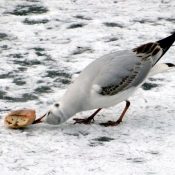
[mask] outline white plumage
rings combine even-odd
[[[142,85],[146,78],[153,75],[170,69],[174,67],[174,65],[169,63],[165,64],[162,63],[156,64],[159,60],[165,53],[173,43],[175,39],[175,34],[174,34],[164,39],[153,43],[148,43],[140,46],[131,50],[127,50],[111,53],[100,58],[96,60],[86,67],[80,74],[74,82],[74,83],[69,86],[67,91],[58,103],[54,104],[42,120],[50,124],[59,124],[64,122],[78,112],[83,111],[100,108],[105,108],[116,105],[121,102],[126,101],[127,103],[122,115],[117,122],[109,122],[103,126],[111,126],[116,125],[120,123],[124,115],[130,104],[128,98]],[[77,123],[88,123],[92,120],[96,113],[88,119],[75,119]]]

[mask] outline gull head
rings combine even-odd
[[[37,124],[43,122],[53,125],[58,125],[64,122],[65,120],[61,109],[59,103],[57,103],[53,105],[52,106],[48,112],[44,115],[33,122],[33,124]]]
[[[59,103],[55,103],[46,114],[44,118],[43,117],[43,121],[49,124],[54,125],[58,125],[64,122],[63,118],[64,119],[62,111]]]

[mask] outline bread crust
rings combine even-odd
[[[31,124],[35,121],[36,117],[36,113],[35,110],[31,109],[25,109],[23,110],[17,110],[13,111],[6,116],[4,122],[7,127],[12,128],[19,128],[27,126]]]

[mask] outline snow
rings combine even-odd
[[[8,129],[4,125],[4,116],[12,110],[24,108],[32,108],[36,110],[38,117],[44,114],[49,106],[58,100],[65,92],[68,85],[87,65],[97,58],[110,52],[125,49],[130,49],[141,44],[151,41],[156,41],[169,35],[174,31],[175,17],[175,1],[171,0],[158,1],[152,0],[129,1],[123,0],[112,0],[108,1],[100,0],[90,0],[86,1],[80,0],[44,0],[27,0],[11,1],[1,0],[0,7],[0,27],[0,66],[0,99],[0,169],[2,175],[56,175],[60,174],[69,175],[101,175],[106,174],[111,175],[115,174],[120,175],[147,175],[151,174],[162,175],[174,175],[175,169],[174,163],[175,159],[175,107],[175,81],[174,70],[153,77],[147,80],[149,87],[139,89],[130,99],[131,105],[123,121],[119,126],[106,128],[99,125],[100,122],[117,119],[125,106],[124,102],[116,106],[101,111],[95,119],[95,123],[88,125],[74,125],[72,118],[62,125],[54,126],[43,124],[30,126],[23,129],[15,130]],[[175,50],[173,45],[160,62],[169,62],[174,63]],[[94,111],[80,112],[75,117],[87,117]]]

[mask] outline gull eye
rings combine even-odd
[[[59,107],[59,104],[57,103],[56,102],[55,107]]]
[[[48,115],[51,113],[49,110]]]

